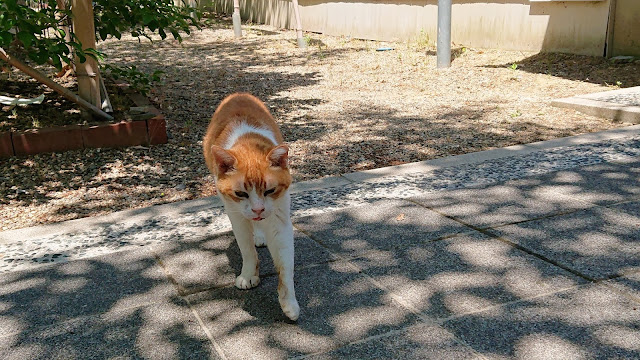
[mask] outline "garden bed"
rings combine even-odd
[[[52,152],[58,152],[88,148],[120,147],[140,145],[161,144],[167,142],[165,119],[161,113],[144,97],[129,90],[127,85],[121,82],[106,81],[106,86],[113,109],[114,121],[96,121],[83,116],[77,105],[52,90],[21,74],[16,70],[4,79],[0,79],[0,95],[24,98],[34,98],[42,94],[46,97],[42,104],[18,105],[3,105],[0,114],[0,157],[21,156]],[[73,77],[59,79],[58,83],[75,92],[77,87]],[[136,113],[132,113],[131,109],[136,109]]]

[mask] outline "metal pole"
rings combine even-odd
[[[234,30],[234,34],[236,38],[241,38],[242,36],[241,21],[240,9],[239,0],[234,0],[234,9],[232,17],[233,28]]]
[[[299,49],[300,48],[306,48],[307,46],[305,39],[303,37],[302,33],[302,29],[301,18],[300,18],[298,2],[297,0],[292,0],[292,2],[296,24],[297,41]]]
[[[451,20],[452,0],[438,0],[438,17],[437,40],[437,68],[445,68],[450,67],[451,63]]]

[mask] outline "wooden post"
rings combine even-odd
[[[93,58],[87,57],[85,62],[82,64],[77,56],[75,57],[76,73],[78,80],[78,90],[79,96],[96,107],[101,108],[102,106],[100,87],[101,78],[97,61]],[[93,10],[91,0],[71,0],[72,8],[74,33],[82,45],[83,49],[91,48],[95,49],[95,31]]]
[[[292,2],[294,13],[296,24],[296,30],[298,47],[301,48],[306,48],[307,46],[306,42],[303,37],[302,32],[302,27],[301,20],[299,12],[299,8],[298,1],[296,0],[292,0]]]

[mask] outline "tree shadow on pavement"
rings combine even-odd
[[[228,358],[281,358],[323,353],[322,358],[349,356],[362,358],[381,357],[477,356],[528,357],[541,352],[550,356],[622,357],[634,358],[640,355],[633,339],[637,339],[639,314],[631,296],[614,289],[619,279],[640,269],[637,250],[640,229],[638,163],[604,164],[478,187],[437,192],[408,200],[390,200],[383,194],[365,199],[365,204],[296,219],[296,291],[303,311],[296,324],[286,320],[276,299],[278,282],[266,249],[260,249],[262,283],[255,289],[242,291],[231,285],[240,268],[240,255],[230,233],[205,238],[176,236],[149,249],[145,248],[0,275],[0,351],[6,358],[33,357],[60,358],[125,356],[144,358],[217,357],[216,348]]]

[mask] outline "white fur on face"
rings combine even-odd
[[[248,133],[255,133],[263,136],[269,140],[275,145],[278,144],[272,131],[264,128],[255,127],[248,124],[242,121],[239,125],[234,128],[224,145],[224,149],[231,149],[237,140],[242,136]]]
[[[260,215],[261,218],[266,219],[273,213],[274,207],[274,201],[271,197],[267,196],[266,197],[261,194],[257,194],[254,188],[246,192],[250,195],[248,199],[245,198],[238,202],[224,199],[227,206],[230,210],[241,214],[246,219],[251,220],[258,216],[253,212],[253,208],[258,209],[263,207],[264,211]]]

